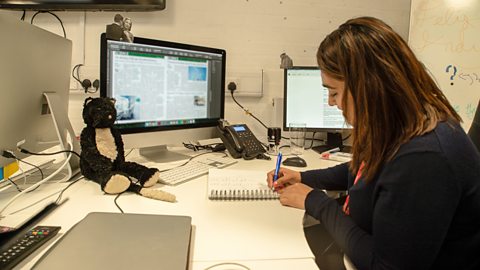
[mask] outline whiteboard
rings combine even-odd
[[[463,128],[468,131],[474,116],[477,105],[480,98],[480,1],[476,0],[412,0],[410,22],[409,44],[420,59],[430,71],[442,90],[463,120]]]

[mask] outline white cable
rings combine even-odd
[[[21,166],[19,166],[19,167],[21,171],[22,176],[23,174],[24,181],[23,185],[25,185],[27,181],[26,173],[25,172]]]
[[[42,180],[25,189],[21,192],[19,193],[7,202],[0,210],[0,217],[1,217],[6,208],[11,205],[14,201],[22,195],[34,189],[42,184],[46,182],[55,176],[68,164],[70,159],[72,155],[72,152],[69,152],[69,153],[63,164],[55,171],[51,174]],[[68,150],[73,151],[73,145],[69,143],[67,144],[72,148]]]
[[[210,266],[204,269],[205,270],[209,270],[222,266],[237,266],[242,268],[246,270],[250,270],[250,268],[242,264],[234,262],[221,262],[223,263],[218,263]],[[235,270],[232,268],[228,268],[230,269]],[[226,269],[228,269],[227,268],[223,268]]]

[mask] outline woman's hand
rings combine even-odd
[[[301,181],[301,176],[300,172],[280,167],[278,174],[278,176],[277,181],[273,181],[275,169],[267,173],[267,182],[269,187],[271,188],[278,189],[287,185],[289,185],[302,182]]]
[[[277,190],[280,195],[279,199],[281,204],[285,206],[288,206],[300,209],[305,209],[305,203],[306,195],[314,189],[304,184],[300,183],[296,183]]]
[[[282,167],[279,169],[277,181],[274,182],[273,179],[275,171],[273,170],[267,173],[267,182],[269,187],[272,188],[273,187],[280,195],[280,203],[283,205],[297,208],[301,209],[305,209],[305,200],[308,193],[313,189],[306,185],[301,183],[301,176],[300,172],[288,169]]]

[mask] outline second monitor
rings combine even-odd
[[[306,125],[306,130],[316,132],[327,132],[327,140],[325,144],[311,148],[320,153],[324,151],[338,147],[345,151],[343,144],[342,132],[352,128],[346,122],[341,110],[334,106],[328,105],[328,91],[322,84],[321,74],[318,67],[293,67],[284,70],[284,113],[283,130],[288,131],[290,124],[297,123],[302,123]]]
[[[116,126],[123,134],[131,134],[124,137],[126,148],[140,148],[140,153],[150,159],[158,161],[166,161],[178,159],[172,152],[160,151],[156,145],[179,144],[185,141],[194,141],[202,139],[212,138],[219,120],[224,117],[224,94],[226,55],[225,50],[194,45],[135,37],[134,43],[121,42],[107,39],[103,33],[101,40],[101,96],[116,98],[117,119]]]

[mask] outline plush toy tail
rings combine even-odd
[[[128,190],[139,194],[145,197],[169,202],[176,202],[176,196],[170,193],[160,190],[148,188],[142,188],[140,185],[132,184],[129,188]]]
[[[143,196],[154,199],[170,202],[176,202],[176,196],[172,194],[161,190],[146,188],[142,188],[139,193]]]

